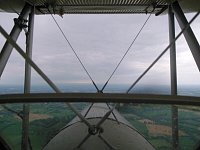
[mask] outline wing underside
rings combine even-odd
[[[27,0],[25,1],[29,3],[36,6],[36,13],[39,14],[50,14],[50,13],[62,15],[64,14],[85,13],[83,14],[93,13],[91,14],[98,13],[137,13],[135,14],[142,13],[151,13],[158,14],[164,12],[167,8],[168,4],[169,4],[174,1],[172,0],[169,3],[169,0],[93,0],[95,1],[87,0]],[[20,11],[24,5],[24,0],[12,0],[6,1],[0,0],[0,11],[11,12],[11,13],[15,12],[20,12]],[[182,7],[184,12],[194,12],[199,11],[200,1],[198,0],[179,0],[180,4]]]

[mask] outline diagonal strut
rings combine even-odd
[[[129,93],[131,90],[142,78],[156,63],[168,50],[176,41],[185,31],[186,30],[187,30],[192,22],[197,18],[200,13],[200,12],[197,12],[194,16],[182,30],[175,38],[163,51],[152,63],[137,79],[130,87],[127,91],[126,93]]]
[[[57,93],[62,93],[59,89],[47,76],[33,61],[29,58],[19,46],[7,33],[1,26],[0,24],[0,31],[2,34],[10,43],[17,51],[27,62],[27,64],[28,62],[30,66],[34,68],[37,73],[44,79],[53,90]],[[66,103],[71,110],[78,116],[81,120],[82,121],[89,127],[90,127],[90,123],[84,118],[85,117],[81,115],[70,103]]]

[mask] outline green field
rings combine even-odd
[[[29,134],[33,150],[37,150],[42,149],[47,142],[53,137],[70,121],[75,117],[75,114],[65,105],[67,104],[55,103],[44,103],[40,104],[32,104],[30,108],[30,114],[39,114],[35,120],[30,121],[30,127]],[[11,148],[15,150],[20,150],[21,140],[21,123],[22,123],[21,119],[16,117],[17,115],[1,108],[0,111],[0,136],[4,138]],[[7,107],[19,112],[22,110],[22,105],[15,104],[17,105],[7,105]],[[76,108],[81,111],[83,109],[86,104],[77,105],[76,103]],[[41,120],[39,115],[45,115],[49,117]]]
[[[117,108],[120,113],[158,150],[167,150],[171,149],[171,142],[172,140],[171,135],[168,134],[171,124],[171,106],[163,105],[132,105],[124,105]],[[33,150],[38,150],[43,148],[47,144],[49,140],[53,137],[68,123],[76,116],[64,103],[43,103],[41,104],[31,104],[30,109],[30,128],[29,132],[31,143]],[[187,107],[179,107],[179,129],[182,133],[179,138],[180,144],[180,150],[192,150],[200,140],[200,113],[199,108],[192,107],[194,108],[190,109]],[[21,119],[17,117],[17,115],[4,109],[5,108],[0,107],[0,135],[9,145],[12,149],[16,150],[20,150],[21,140]],[[22,111],[22,105],[18,104],[6,105],[8,107],[18,112]],[[74,104],[74,105],[79,111],[83,110],[88,104],[84,103]],[[165,130],[159,129],[151,132],[151,127],[155,125],[167,128]],[[149,125],[143,121],[146,120],[154,123]]]
[[[161,150],[167,150],[172,149],[171,145],[172,141],[172,139],[171,135],[161,134],[154,134],[150,133],[148,129],[146,124],[140,122],[140,120],[145,119],[147,119],[153,121],[155,125],[159,125],[169,127],[171,126],[171,106],[157,105],[131,105],[133,106],[128,105],[124,105],[124,106],[119,108],[119,112],[142,134],[156,149]],[[180,107],[179,112],[178,118],[179,120],[179,131],[183,132],[185,134],[179,136],[180,150],[194,150],[197,144],[200,140],[199,134],[200,136],[200,113],[199,108],[192,107],[194,108],[188,110],[188,107]],[[134,114],[135,117],[131,117],[130,114]]]

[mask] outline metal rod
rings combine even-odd
[[[67,103],[65,104],[78,116],[80,120],[84,122],[90,129],[91,125],[84,116],[75,109],[71,104]]]
[[[22,112],[18,112],[10,108],[5,105],[1,105],[1,107],[2,107],[6,110],[10,112],[15,114],[22,119],[23,117],[21,113]]]
[[[171,83],[171,95],[177,95],[177,77],[176,60],[176,45],[175,43],[171,45],[170,50],[170,65]],[[173,150],[177,150],[178,148],[179,142],[178,125],[178,107],[174,105],[173,104],[171,108],[172,116],[172,146]],[[175,30],[174,13],[173,14],[171,6],[170,4],[168,9],[169,27],[169,40],[170,44],[175,38]]]
[[[18,45],[12,38],[12,37],[8,35],[4,29],[0,26],[0,31],[4,36],[10,43],[19,53],[29,64],[33,67],[36,71],[54,90],[55,91],[59,93],[61,92],[53,82],[48,78],[36,64],[30,59]]]
[[[171,83],[171,94],[173,95],[177,95],[177,75],[176,58],[176,44],[177,43],[173,42],[175,38],[175,30],[174,13],[173,14],[172,9],[170,5],[169,7],[168,13],[169,19],[169,43],[173,43],[170,48],[170,67]]]
[[[22,135],[21,146],[21,150],[29,150],[29,140],[28,142],[29,136],[29,111],[30,107],[29,104],[23,104],[23,108],[22,123]]]
[[[13,103],[30,103],[51,102],[84,102],[101,103],[105,103],[109,102],[114,103],[138,103],[155,104],[159,104],[164,105],[168,104],[179,105],[189,105],[200,106],[200,97],[188,96],[184,96],[166,95],[162,95],[142,94],[126,94],[106,93],[102,94],[96,93],[34,93],[30,94],[12,94],[0,95],[0,104]]]
[[[117,118],[114,112],[112,112],[113,117],[114,117],[118,124],[120,124],[120,123]],[[111,109],[111,108],[107,102],[106,104],[109,109],[110,111]]]
[[[90,130],[94,130],[92,129],[96,130],[100,129],[101,126],[106,120],[113,111],[115,109],[116,103],[115,106],[111,109],[109,109],[109,110],[101,119],[95,126],[96,127],[92,127],[91,125],[91,129],[89,126],[88,131]],[[89,132],[88,134],[81,142],[78,146],[77,148],[80,148],[88,139],[91,135],[94,135]],[[91,108],[90,106],[89,110]],[[96,134],[95,132],[94,136]],[[93,104],[92,102],[92,104],[91,107]]]
[[[26,3],[20,14],[20,16],[16,20],[20,21],[17,23],[15,21],[15,24],[10,34],[10,35],[14,41],[17,41],[18,38],[22,30],[22,29],[19,24],[19,22],[27,19],[28,16],[30,11],[31,7],[28,3]],[[1,53],[0,54],[0,77],[1,77],[8,60],[11,54],[13,47],[8,40],[7,40],[5,44],[2,49]]]
[[[93,84],[97,91],[98,93],[100,91],[97,85],[96,84],[88,71],[80,58],[75,50],[72,46],[72,45],[68,39],[60,26],[53,15],[51,13],[51,15],[53,19],[60,31],[67,43],[68,44],[75,55],[77,59],[88,76]]]
[[[78,148],[79,148],[90,138],[91,134],[88,133],[80,143],[77,147]]]
[[[37,65],[30,59],[18,45],[7,33],[1,26],[0,24],[0,31],[4,37],[8,40],[17,51],[29,64],[30,65],[34,68],[37,73],[44,79],[53,90],[57,93],[61,93],[61,92],[57,86],[49,79]],[[90,126],[89,122],[71,105],[72,104],[66,103],[69,108],[88,126]]]
[[[92,103],[88,109],[84,116],[86,118],[87,115],[91,109],[94,103]]]
[[[106,120],[114,110],[116,106],[116,104],[115,104],[112,109],[109,110],[101,119],[96,125],[97,128],[99,128]]]
[[[22,128],[22,143],[21,148],[22,150],[26,150],[30,149],[28,145],[32,143],[29,143],[29,116],[30,108],[29,104],[23,104],[23,111]],[[33,38],[34,23],[35,7],[33,6],[29,15],[28,26],[28,32],[26,34],[26,53],[29,58],[32,58],[32,54]],[[24,93],[30,93],[31,83],[31,67],[26,60],[25,65],[25,71],[24,88]]]
[[[107,146],[108,146],[110,150],[115,150],[117,149],[113,147],[100,133],[98,136]]]
[[[183,33],[190,25],[198,16],[200,12],[197,12],[187,25],[182,30],[176,37],[173,41],[173,42],[170,43],[164,50],[152,63],[138,78],[130,87],[127,91],[126,93],[129,93],[130,91],[142,78],[156,63],[168,50],[176,41]]]
[[[194,59],[196,63],[199,70],[200,72],[200,46],[190,26],[183,32],[185,33],[183,33],[186,40],[190,49]],[[178,2],[179,1],[174,1],[176,2],[172,3],[172,7],[177,20],[181,29],[183,29],[188,23],[188,22]]]
[[[131,49],[133,45],[138,38],[145,26],[150,18],[152,14],[150,13],[149,15],[142,26],[137,34],[134,38],[130,45],[122,57],[117,65],[113,71],[104,85],[101,90],[101,92],[103,92],[108,83],[113,76],[114,74],[117,70],[124,59],[128,53]]]
[[[34,23],[35,7],[32,7],[31,12],[29,16],[28,29],[28,31],[26,35],[26,55],[31,59],[32,59],[32,55],[33,39]],[[31,67],[27,61],[25,63],[25,73],[24,88],[24,93],[30,93],[31,81]]]

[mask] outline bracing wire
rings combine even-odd
[[[151,64],[137,79],[130,87],[127,91],[126,93],[129,93],[131,90],[142,78],[157,62],[168,50],[177,40],[183,33],[184,31],[188,29],[191,23],[197,18],[200,13],[200,12],[197,12],[194,16],[188,23],[184,28],[175,38],[162,52]]]
[[[104,85],[101,90],[103,93],[103,91],[112,77],[113,77],[114,74],[117,70],[124,59],[128,53],[131,49],[133,45],[142,31],[145,26],[150,18],[152,14],[151,12],[142,26],[137,34],[128,48],[123,56],[119,62],[110,76]]]
[[[0,24],[0,31],[1,33],[10,43],[17,51],[34,69],[47,83],[56,93],[61,93],[60,89],[53,83],[35,63],[29,58],[19,46],[8,34],[1,26]],[[82,114],[77,111],[70,103],[66,103],[69,108],[79,117],[81,121],[83,121],[86,125],[90,127],[90,123],[82,116]]]
[[[75,50],[72,46],[65,34],[60,26],[53,15],[50,13],[54,21],[61,32],[64,38],[68,44],[75,55],[82,67],[92,82],[98,92],[99,92],[99,90],[96,84],[89,73],[81,60]]]

